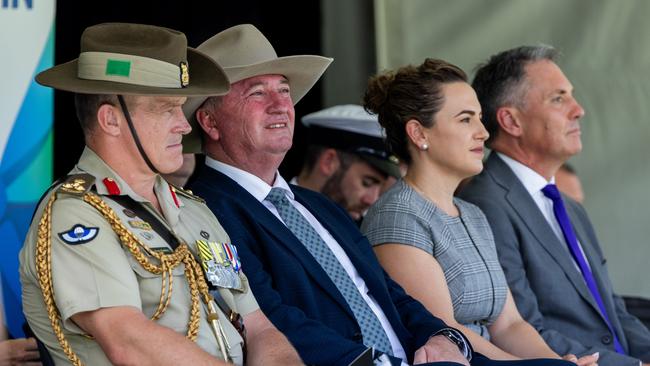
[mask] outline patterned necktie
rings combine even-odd
[[[388,338],[378,318],[372,311],[353,282],[331,250],[315,230],[296,208],[290,203],[282,188],[272,188],[266,199],[276,207],[285,224],[300,241],[316,260],[339,290],[351,309],[361,329],[365,346],[373,346],[376,350],[393,355],[392,349]]]
[[[621,354],[626,354],[617,337],[615,330],[611,324],[594,277],[579,246],[578,242],[567,213],[560,194],[555,184],[548,184],[542,190],[544,195],[553,201],[553,208],[555,216],[560,226],[573,258],[579,267],[586,283],[602,314],[610,331],[613,336],[615,351]]]

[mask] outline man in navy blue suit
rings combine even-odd
[[[278,57],[267,39],[251,25],[240,25],[223,31],[202,44],[199,49],[213,58],[223,67],[231,82],[231,92],[223,97],[191,100],[185,106],[186,115],[195,126],[194,134],[184,141],[186,151],[201,151],[201,134],[207,164],[198,175],[191,188],[205,199],[236,245],[252,289],[265,314],[291,341],[307,364],[348,365],[368,347],[377,349],[375,364],[435,363],[442,365],[482,365],[495,362],[472,352],[470,344],[460,332],[447,326],[408,295],[382,271],[366,239],[343,209],[318,193],[287,184],[277,170],[292,142],[294,123],[294,104],[311,88],[332,60],[318,56],[300,56]],[[547,359],[530,363],[547,365]]]

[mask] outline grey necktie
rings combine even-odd
[[[388,338],[379,320],[361,295],[359,291],[331,250],[315,230],[296,208],[289,202],[282,188],[272,188],[271,192],[267,195],[266,200],[272,203],[277,209],[285,224],[307,249],[324,270],[343,296],[351,309],[361,329],[365,346],[374,346],[376,350],[393,355],[392,349]]]

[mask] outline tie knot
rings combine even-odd
[[[274,187],[276,188],[272,188],[268,195],[266,196],[265,200],[269,201],[270,202],[277,207],[279,205],[285,200],[286,200],[286,195],[283,189],[282,188]]]
[[[555,184],[547,184],[542,190],[543,194],[550,199],[554,201],[561,200],[561,195]]]

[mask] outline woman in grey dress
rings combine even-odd
[[[391,277],[401,284],[409,294],[421,301],[428,310],[465,334],[477,351],[495,359],[558,358],[532,326],[525,322],[516,308],[497,258],[493,236],[485,216],[476,206],[454,197],[454,192],[463,180],[480,172],[487,133],[481,122],[481,108],[474,91],[468,83],[464,71],[442,60],[427,59],[422,65],[402,67],[395,72],[387,72],[371,79],[365,97],[365,107],[378,115],[379,121],[385,129],[391,150],[409,166],[407,174],[379,199],[365,217],[361,229],[373,245],[379,260]],[[596,364],[597,354],[579,359],[572,355],[566,355],[565,359],[584,365]]]

